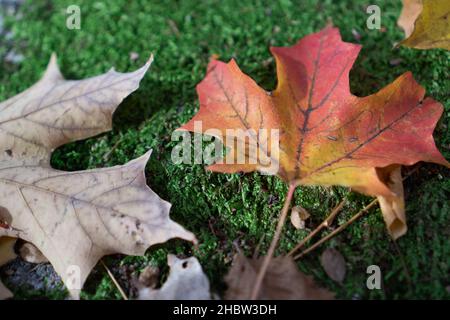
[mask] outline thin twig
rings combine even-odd
[[[174,20],[168,19],[168,23],[171,30],[177,38],[178,37],[180,36],[180,32],[177,25]]]
[[[312,251],[319,246],[345,229],[348,226],[358,219],[373,206],[378,203],[378,199],[375,199],[357,213],[350,219],[342,225],[326,236],[322,238],[311,246],[294,257],[294,261],[302,257],[308,253]]]
[[[336,206],[335,206],[331,212],[323,222],[321,223],[299,243],[287,254],[287,256],[291,256],[297,251],[301,248],[311,239],[319,232],[325,227],[328,227],[332,222],[336,216],[340,211],[344,205],[346,200],[344,199]]]
[[[106,265],[103,260],[100,260],[101,263],[107,272],[109,276],[120,293],[122,297],[124,300],[128,300],[128,298],[124,291],[110,270]]]
[[[378,199],[374,199],[374,200],[352,217],[352,218],[329,234],[312,245],[312,246],[295,256],[294,257],[294,261],[309,253],[329,239],[333,237],[339,233],[359,218],[373,206],[378,202]],[[288,256],[292,255],[296,251],[300,248],[316,234],[319,230],[323,228],[322,224],[311,233],[303,240],[292,250],[289,252]],[[402,182],[412,175],[416,171],[421,167],[419,166],[412,170],[405,176],[402,178]],[[323,222],[322,223],[327,222],[328,218]],[[329,215],[332,216],[333,212]]]
[[[281,234],[282,229],[284,225],[293,195],[297,185],[295,184],[290,184],[282,210],[280,215],[274,236],[271,243],[267,254],[264,258],[262,265],[258,273],[252,292],[250,299],[252,300],[256,300],[258,296],[264,277],[269,265],[279,239]]]
[[[260,239],[254,251],[252,259],[257,259],[259,255],[259,251],[265,237],[265,234],[263,234],[260,238]]]
[[[420,162],[419,164],[418,164],[409,171],[403,176],[402,181],[406,180],[408,178],[420,169],[421,169],[422,166]]]
[[[117,148],[122,141],[122,138],[120,138],[113,146],[103,157],[103,159],[105,162],[108,161],[111,155]]]

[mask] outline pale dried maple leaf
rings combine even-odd
[[[300,206],[294,206],[291,210],[291,216],[290,214],[291,224],[297,229],[305,229],[305,222],[310,216],[309,212],[307,210]]]
[[[18,251],[19,253],[20,258],[25,261],[30,263],[37,264],[47,263],[49,262],[47,258],[42,254],[38,248],[31,243],[27,242],[22,245]]]
[[[0,235],[21,238],[32,243],[46,256],[69,289],[72,296],[77,298],[82,285],[91,270],[102,256],[115,253],[142,255],[148,247],[175,237],[195,241],[195,236],[168,218],[171,204],[159,198],[147,185],[144,171],[150,152],[124,165],[108,168],[74,172],[64,172],[50,168],[50,159],[52,151],[63,144],[93,136],[111,129],[112,114],[123,99],[138,88],[139,83],[151,64],[152,58],[139,70],[129,73],[119,73],[113,70],[92,78],[76,81],[65,81],[56,64],[56,56],[52,57],[43,78],[28,90],[0,104],[0,204],[7,227],[0,228]]]

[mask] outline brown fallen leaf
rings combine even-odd
[[[53,55],[42,79],[24,92],[0,104],[0,192],[1,220],[5,221],[0,230],[0,236],[18,237],[32,243],[45,255],[68,288],[73,297],[77,298],[84,282],[91,270],[102,256],[115,253],[134,255],[143,255],[148,247],[175,237],[195,241],[195,236],[168,218],[171,204],[161,199],[147,186],[144,171],[150,152],[124,165],[109,168],[72,172],[65,172],[50,168],[50,158],[53,150],[63,144],[93,136],[111,129],[112,114],[123,99],[138,88],[140,81],[150,66],[152,59],[136,72],[120,73],[113,70],[95,77],[76,81],[63,79]]]
[[[13,294],[6,288],[2,282],[0,282],[0,300],[3,300],[8,299],[13,297]]]
[[[32,263],[38,264],[41,263],[46,263],[49,261],[48,260],[37,247],[30,243],[25,243],[20,247],[19,252],[19,254],[22,259],[27,262]]]
[[[15,242],[16,244],[16,239],[7,237],[0,237],[0,266],[1,266],[16,258],[16,254],[14,250]],[[2,300],[10,298],[13,296],[11,292],[5,287],[1,281],[0,282],[0,300]]]
[[[144,288],[139,291],[138,300],[207,300],[211,299],[209,280],[203,272],[201,265],[195,257],[191,257],[186,259],[179,259],[175,256],[170,254],[168,256],[168,264],[170,268],[170,273],[165,283],[160,289]]]
[[[160,272],[159,268],[155,266],[148,266],[140,273],[138,281],[138,285],[148,288],[155,288],[157,285]]]
[[[403,8],[397,23],[404,31],[406,39],[401,42],[402,45],[419,49],[441,48],[450,50],[450,1],[446,0],[403,0]]]
[[[270,260],[270,264],[258,295],[258,300],[325,300],[334,299],[334,294],[325,289],[317,287],[311,277],[306,275],[299,271],[295,263],[290,257],[283,256],[279,256]],[[234,259],[233,264],[225,279],[228,289],[224,297],[228,300],[236,300],[249,299],[259,270],[263,261],[263,257],[256,259],[249,259],[241,254],[237,254]]]
[[[332,248],[325,249],[320,258],[321,264],[328,276],[333,280],[339,283],[342,283],[345,277],[346,271],[346,263],[344,258],[341,253],[337,249]]]

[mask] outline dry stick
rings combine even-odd
[[[269,265],[279,239],[287,214],[293,195],[297,185],[295,184],[290,184],[288,191],[278,222],[274,236],[272,240],[267,254],[264,258],[262,265],[257,275],[256,281],[252,291],[250,299],[252,300],[256,300],[258,296],[264,277]]]
[[[328,227],[332,222],[336,216],[340,211],[344,205],[346,200],[344,199],[336,206],[333,209],[326,219],[310,233],[286,255],[288,256],[292,256],[295,252],[301,248],[312,238],[325,227]]]
[[[322,238],[311,246],[294,257],[294,261],[300,258],[308,253],[312,251],[323,243],[342,231],[348,226],[358,219],[359,218],[372,207],[378,202],[378,199],[374,199],[374,200],[367,205],[367,206],[362,209],[350,219],[345,223],[326,236]]]
[[[265,237],[265,234],[263,234],[260,239],[257,245],[253,254],[253,259],[257,259],[259,255],[259,251]]]
[[[107,272],[109,276],[113,282],[120,293],[122,297],[124,300],[128,300],[128,298],[124,291],[120,285],[117,281],[112,273],[103,261],[104,260],[100,260],[101,263]]]

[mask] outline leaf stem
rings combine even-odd
[[[276,247],[281,234],[282,229],[284,225],[294,192],[298,184],[290,184],[280,216],[278,222],[275,233],[266,256],[265,256],[261,267],[258,272],[254,287],[253,288],[250,299],[252,300],[256,300],[259,294],[264,277],[268,268]]]

